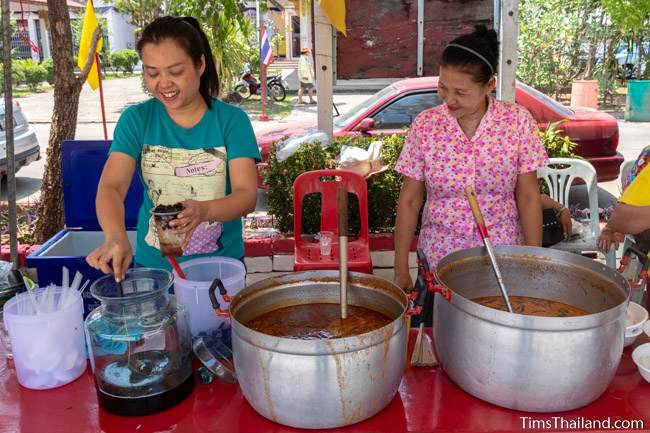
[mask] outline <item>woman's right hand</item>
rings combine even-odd
[[[133,254],[132,247],[125,234],[124,236],[114,239],[107,239],[104,244],[90,253],[86,258],[87,263],[92,267],[107,274],[113,273],[116,281],[122,281],[125,277],[126,271],[131,263]]]
[[[403,289],[406,293],[410,292],[413,288],[413,281],[408,270],[402,271],[396,269],[394,276],[394,283],[399,287]]]

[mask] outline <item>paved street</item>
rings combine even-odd
[[[41,148],[42,159],[20,170],[16,175],[18,200],[24,200],[40,190],[53,105],[52,93],[41,93],[18,100],[31,125],[36,131]],[[128,106],[147,99],[147,95],[142,90],[139,76],[123,79],[105,81],[104,87],[109,139],[112,138],[113,130],[121,112]],[[103,139],[99,94],[84,86],[80,99],[79,115],[76,136],[78,140]],[[619,120],[620,134],[620,141],[618,149],[626,159],[632,159],[636,157],[643,146],[650,144],[650,123],[631,123]],[[286,123],[296,120],[316,118],[316,105],[296,106],[290,115],[282,119],[273,119],[269,122],[262,122],[252,118],[253,127],[258,130],[267,128],[271,122]],[[342,114],[364,99],[368,97],[368,93],[343,93],[334,95],[334,101]],[[618,180],[599,184],[604,189],[618,197]],[[295,95],[289,94],[289,98],[295,99]]]

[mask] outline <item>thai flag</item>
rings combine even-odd
[[[261,62],[266,66],[270,65],[273,60],[273,55],[270,42],[268,33],[265,25],[262,24],[260,33],[261,49]]]

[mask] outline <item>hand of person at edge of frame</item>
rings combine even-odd
[[[190,240],[193,233],[197,226],[207,219],[207,203],[205,202],[193,200],[186,200],[182,202],[183,206],[183,210],[179,213],[177,218],[170,222],[170,226],[174,227],[174,232],[178,234],[185,234],[186,236],[182,247],[184,250]]]
[[[569,240],[572,235],[572,223],[570,214],[568,209],[564,208],[559,215],[560,223],[562,227],[565,240]]]
[[[616,250],[618,248],[618,244],[616,241],[615,234],[612,230],[607,227],[604,227],[601,232],[600,236],[598,239],[598,248],[604,253],[608,253],[613,243]]]
[[[133,255],[133,251],[130,243],[126,235],[122,238],[114,239],[107,239],[104,244],[94,250],[86,257],[86,261],[90,266],[107,274],[113,273],[116,281],[120,281],[124,280],[126,271],[131,263]]]
[[[396,270],[394,276],[394,283],[399,287],[403,289],[406,293],[410,292],[413,288],[413,281],[408,270],[404,271],[400,271]]]

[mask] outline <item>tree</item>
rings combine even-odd
[[[568,2],[561,0],[522,0],[520,4],[520,30],[519,41],[521,62],[517,70],[518,78],[542,91],[558,95],[584,70],[585,58],[585,49],[588,44],[588,36],[597,30],[598,10],[594,8],[595,0],[575,0]]]
[[[61,143],[65,140],[74,139],[75,136],[80,92],[90,70],[94,56],[90,56],[79,76],[75,76],[72,53],[72,35],[68,8],[66,0],[47,0],[52,36],[52,55],[54,63],[54,107],[48,144],[45,169],[42,186],[34,237],[37,243],[41,243],[47,240],[63,227],[64,222],[63,207],[63,195],[61,177]],[[93,34],[90,52],[95,52],[102,28],[98,27]]]
[[[114,5],[119,12],[127,16],[131,16],[131,22],[136,28],[136,32],[138,33],[149,23],[155,19],[163,15],[163,11],[169,11],[170,7],[168,1],[164,0],[114,0]]]
[[[636,78],[640,80],[642,73],[641,61],[648,55],[645,51],[643,42],[647,39],[650,34],[650,0],[599,0],[615,25],[619,26],[623,34],[634,43],[639,51],[636,62]],[[646,75],[650,72],[646,69]]]
[[[251,35],[253,30],[249,22],[244,16],[242,4],[237,0],[224,0],[217,2],[213,2],[206,0],[177,0],[171,7],[170,14],[181,16],[187,15],[201,18],[201,22],[210,42],[215,60],[215,64],[219,75],[221,88],[230,88],[245,63],[250,61],[252,54],[258,49],[250,46],[248,39]]]

